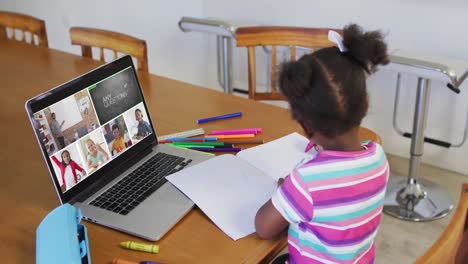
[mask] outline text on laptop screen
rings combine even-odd
[[[69,190],[107,164],[116,157],[132,147],[144,138],[153,133],[142,99],[138,90],[137,82],[132,68],[129,67],[82,90],[35,113],[33,117],[39,128],[38,137],[46,150],[63,193]]]

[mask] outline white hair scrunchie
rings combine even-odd
[[[336,44],[339,49],[341,53],[347,52],[348,50],[346,46],[344,45],[343,40],[343,39],[339,33],[335,31],[331,30],[328,33],[328,40]]]

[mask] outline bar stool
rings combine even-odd
[[[436,139],[425,137],[424,132],[427,116],[427,112],[430,90],[430,79],[441,80],[446,82],[449,89],[456,93],[460,93],[459,87],[468,75],[468,70],[458,78],[453,70],[447,66],[432,62],[406,57],[390,55],[390,64],[385,68],[393,70],[398,72],[394,111],[393,116],[393,125],[397,133],[405,137],[411,138],[410,161],[410,165],[409,172],[407,177],[391,177],[387,187],[383,211],[388,214],[397,218],[410,221],[425,221],[438,219],[448,215],[453,208],[453,203],[447,191],[438,185],[432,182],[419,177],[421,160],[423,153],[423,143],[425,142],[448,148],[462,146],[466,139],[468,128],[468,115],[466,120],[464,134],[462,141],[458,144],[454,144]],[[409,73],[418,76],[416,100],[412,133],[404,132],[400,129],[396,123],[396,119],[401,73]]]
[[[201,32],[216,35],[217,51],[218,82],[223,88],[225,93],[229,94],[233,92],[246,93],[246,91],[232,87],[232,40],[235,39],[235,33],[237,26],[224,21],[211,19],[203,19],[191,17],[182,17],[178,24],[180,29],[184,32]]]

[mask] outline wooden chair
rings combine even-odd
[[[311,28],[289,27],[241,27],[236,30],[237,47],[247,47],[248,53],[249,98],[256,100],[286,100],[276,89],[276,74],[277,52],[277,46],[291,46],[291,60],[296,60],[297,46],[301,47],[310,48],[312,53],[317,49],[335,45],[328,40],[328,28]],[[271,55],[271,76],[270,80],[271,88],[271,92],[256,92],[256,65],[255,46],[272,46]],[[333,29],[341,34],[342,30]]]
[[[48,47],[48,41],[46,31],[45,22],[41,20],[34,17],[17,13],[2,11],[0,11],[0,41],[5,40],[11,40],[35,45],[44,47]],[[7,28],[11,29],[12,35],[9,37],[7,33]],[[28,31],[30,35],[30,42],[27,41],[26,34]],[[37,43],[36,45],[34,36],[38,37],[37,38]],[[17,38],[17,31],[19,31],[19,38]]]
[[[138,63],[138,70],[144,71],[148,72],[148,67],[147,48],[146,41],[124,34],[111,31],[91,28],[77,27],[72,27],[70,30],[71,43],[75,45],[81,45],[82,56],[92,58],[92,47],[96,47],[100,48],[100,61],[104,61],[104,49],[112,50],[114,55],[115,60],[117,57],[117,52],[124,53],[136,58]]]
[[[417,259],[416,264],[428,264],[463,263],[467,263],[468,259],[468,183],[463,184],[460,198],[457,209],[455,211],[451,221],[445,230],[442,234],[425,254]]]
[[[292,61],[296,60],[297,46],[308,48],[313,52],[319,48],[329,47],[335,45],[327,39],[329,30],[334,30],[342,35],[342,30],[337,29],[321,28],[280,27],[241,27],[236,30],[237,47],[247,47],[248,51],[249,98],[255,100],[285,100],[284,96],[277,90],[276,85],[277,46],[291,46],[290,57]],[[271,92],[256,92],[256,63],[255,46],[272,46],[271,53],[271,65],[269,65],[271,72],[270,85],[271,83]],[[381,138],[374,132],[364,127],[360,127],[360,140],[370,140],[382,144]]]

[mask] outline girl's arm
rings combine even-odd
[[[63,165],[55,156],[51,156],[51,158],[56,165],[60,167]]]
[[[64,173],[64,169],[63,165],[55,156],[51,156],[51,158],[56,165],[60,168],[62,181],[62,191],[65,191],[66,189],[66,185]]]
[[[83,172],[85,173],[83,168],[78,165],[75,161],[71,161],[70,164],[73,170],[74,169],[79,170],[79,171],[83,173]]]
[[[87,160],[87,164],[88,168],[92,168],[90,167],[95,168],[98,166],[96,164],[92,164],[91,160],[88,158]]]
[[[255,225],[256,231],[259,237],[263,239],[271,239],[275,237],[285,230],[289,223],[283,217],[277,210],[273,205],[271,199],[263,205],[259,210],[256,215],[255,220]]]

